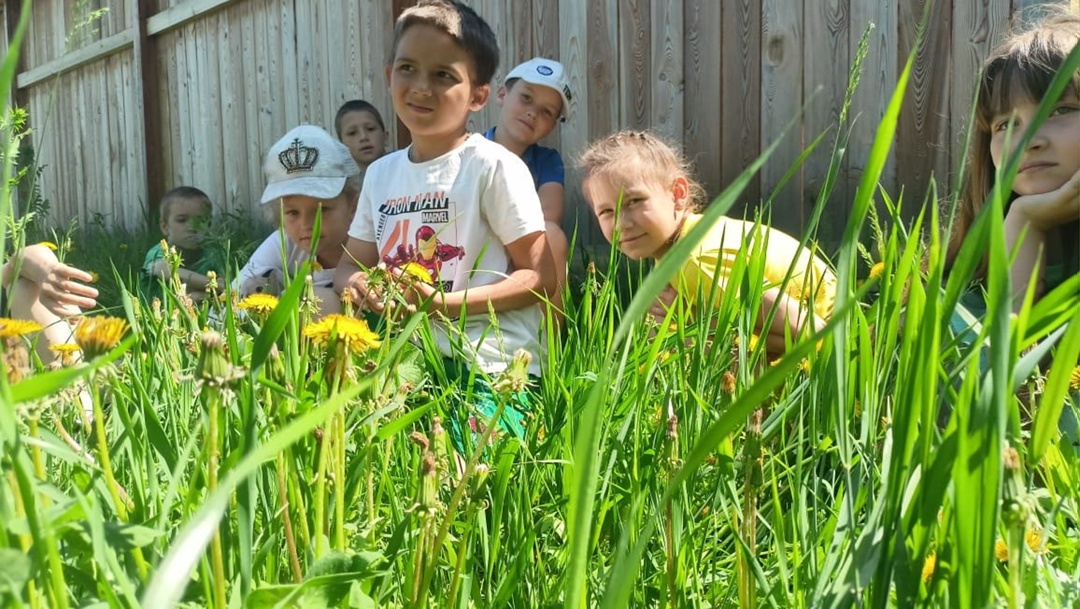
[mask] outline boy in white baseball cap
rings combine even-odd
[[[254,292],[279,293],[284,285],[286,265],[291,275],[307,259],[314,256],[313,284],[323,301],[323,313],[333,312],[340,306],[332,289],[334,271],[343,253],[349,227],[356,209],[361,185],[360,170],[347,147],[322,128],[310,125],[301,125],[291,130],[269,149],[263,167],[267,183],[260,202],[268,208],[275,222],[282,226],[281,230],[270,235],[253,254],[238,276],[234,286],[238,286],[242,297]],[[313,233],[315,218],[321,209],[321,230],[317,238]]]
[[[561,227],[564,208],[565,169],[561,154],[555,149],[537,144],[553,131],[557,123],[565,121],[569,113],[572,95],[567,75],[562,63],[537,56],[517,66],[508,73],[497,93],[496,102],[501,108],[497,124],[484,134],[487,138],[501,144],[522,158],[531,172],[544,213],[548,242],[553,254],[558,278],[558,285],[553,302],[560,306],[562,290],[565,283],[568,252],[568,241]]]

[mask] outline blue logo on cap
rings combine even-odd
[[[553,74],[553,70],[549,67],[545,65],[539,65],[536,69],[539,74],[546,76],[550,76]]]

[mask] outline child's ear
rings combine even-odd
[[[160,218],[159,225],[161,232],[168,238],[167,222],[167,218],[163,216]]]
[[[505,98],[508,92],[505,86],[500,85],[497,91],[496,99],[496,103],[500,106],[502,106],[505,100]]]
[[[482,110],[486,104],[490,95],[490,84],[484,84],[479,86],[474,87],[472,91],[472,96],[470,102],[470,111],[475,112]]]
[[[676,209],[685,209],[688,201],[690,189],[688,181],[684,176],[680,176],[675,179],[672,187],[673,189],[673,198]]]

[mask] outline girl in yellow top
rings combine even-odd
[[[582,190],[606,237],[631,259],[660,259],[675,241],[689,233],[702,216],[694,213],[703,198],[703,189],[691,177],[687,162],[672,148],[650,133],[626,131],[612,135],[590,145],[580,160],[585,173]],[[797,337],[810,321],[815,329],[832,314],[837,277],[823,260],[786,233],[751,222],[721,216],[659,297],[653,314],[661,313],[677,294],[689,298],[714,293],[717,306],[739,256],[764,255],[762,311],[758,318],[759,326],[774,307],[777,311],[765,335],[769,352],[778,353],[785,350],[785,333]],[[781,292],[781,288],[790,270],[792,276]]]

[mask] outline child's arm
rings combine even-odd
[[[197,272],[192,271],[181,266],[177,272],[179,278],[182,283],[186,285],[189,292],[202,292],[206,290],[209,280],[207,276]],[[153,276],[163,280],[168,280],[171,273],[171,268],[166,260],[161,259],[156,261],[148,267],[148,273]]]
[[[557,225],[561,225],[564,212],[564,188],[563,184],[556,182],[548,182],[541,185],[537,191],[541,204],[545,221],[553,223]]]
[[[1036,299],[1043,294],[1046,259],[1043,251],[1047,231],[1067,222],[1080,218],[1080,171],[1078,171],[1056,191],[1034,195],[1021,196],[1014,200],[1006,216],[1004,225],[1007,251],[1011,254],[1017,248],[1016,256],[1010,268],[1014,310],[1019,310],[1032,277],[1036,276]]]
[[[765,333],[767,352],[775,354],[783,354],[787,349],[785,333],[795,337],[801,336],[805,325],[809,322],[813,324],[812,330],[816,331],[821,329],[825,322],[814,314],[812,310],[801,306],[798,301],[775,287],[765,290],[762,296],[762,303],[758,319],[759,330],[765,330],[760,326],[775,307],[776,311],[771,324]]]
[[[556,280],[554,265],[544,232],[539,231],[523,236],[506,246],[515,270],[502,280],[487,285],[446,293],[436,293],[434,287],[416,282],[409,296],[412,304],[422,303],[434,295],[429,308],[443,313],[450,317],[487,313],[490,309],[496,312],[523,308],[536,303],[554,291]]]

